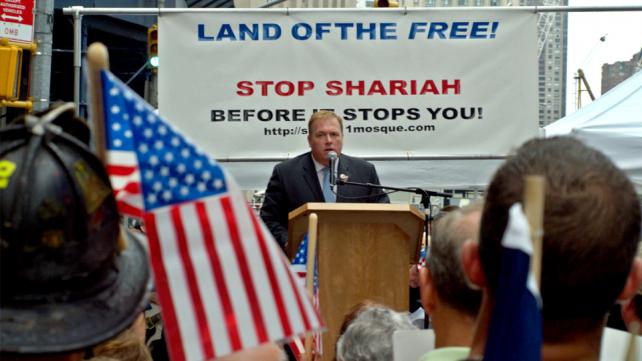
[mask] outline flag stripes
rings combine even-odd
[[[157,236],[158,242],[150,242],[150,251],[159,256],[169,252],[179,255],[174,262],[152,263],[157,279],[166,278],[170,288],[182,288],[182,297],[173,298],[169,295],[159,295],[164,316],[168,310],[178,321],[166,325],[167,332],[180,341],[169,343],[172,360],[202,360],[242,349],[272,339],[284,340],[293,335],[321,325],[310,320],[308,312],[317,313],[312,307],[304,302],[305,293],[297,287],[295,279],[286,268],[286,260],[267,244],[274,241],[265,237],[263,229],[247,205],[237,206],[228,195],[166,208],[146,217],[146,222],[159,230],[160,237],[151,231],[148,235],[151,239]],[[257,316],[262,323],[263,334],[250,328],[239,327],[239,323],[257,325]],[[250,265],[247,256],[253,252],[259,254],[260,263]],[[199,350],[198,357],[191,357],[180,346],[180,342],[187,348]],[[224,226],[212,226],[210,220],[216,217],[225,218]],[[222,258],[220,247],[233,250],[234,257]],[[244,232],[245,227],[239,227],[239,222],[249,222],[251,232]],[[200,263],[206,263],[207,267],[194,267]],[[219,343],[207,342],[213,340],[224,340]],[[245,245],[251,239],[255,244]],[[284,287],[277,284],[285,284],[291,287]],[[271,319],[269,328],[266,319]],[[280,271],[277,263],[281,263]]]
[[[206,359],[213,358],[215,354],[211,340],[211,335],[207,321],[200,290],[197,282],[193,263],[191,258],[189,245],[186,237],[182,218],[180,212],[180,206],[175,206],[170,208],[170,214],[176,233],[176,238],[178,245],[180,256],[182,260],[193,309],[195,313],[195,318],[197,323],[203,354]]]
[[[238,324],[233,310],[229,292],[226,284],[223,278],[223,271],[220,259],[216,250],[216,243],[213,235],[205,206],[203,202],[198,202],[196,205],[199,222],[203,231],[204,240],[209,262],[212,267],[212,273],[217,289],[222,309],[221,315],[223,315],[222,323],[226,325],[226,329],[229,335],[231,349],[236,350],[241,349],[242,345],[238,329]],[[224,337],[223,335],[218,337]]]
[[[149,245],[150,260],[154,274],[157,292],[162,308],[162,315],[165,327],[169,353],[172,361],[185,361],[185,355],[183,347],[182,338],[178,329],[173,325],[178,325],[177,317],[171,292],[170,292],[168,276],[165,268],[163,265],[163,259],[162,250],[157,232],[156,218],[153,213],[145,214],[145,221]]]

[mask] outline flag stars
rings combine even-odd
[[[114,147],[119,148],[122,146],[123,142],[119,139],[115,139],[113,142]]]
[[[159,164],[159,160],[157,156],[156,155],[152,155],[149,159],[149,163],[153,166],[155,166]]]
[[[207,171],[205,171],[201,174],[201,178],[206,181],[210,179],[211,179],[211,174],[210,172],[206,170]]]
[[[153,123],[155,123],[156,119],[156,117],[153,113],[149,113],[148,112],[147,117],[148,122]]]
[[[163,136],[167,134],[167,128],[164,126],[159,126],[158,129],[158,133]]]
[[[192,174],[187,174],[185,178],[185,182],[190,185],[194,183],[195,179],[194,175]]]
[[[169,181],[169,185],[171,188],[175,188],[178,184],[178,182],[176,178],[170,178]]]
[[[171,140],[170,143],[173,147],[178,147],[180,145],[180,141],[179,138],[174,136]]]
[[[151,170],[146,170],[145,173],[145,179],[150,180],[154,178],[154,172]]]
[[[176,168],[178,172],[182,174],[183,173],[186,171],[186,166],[184,164],[180,163],[181,164],[178,164]]]
[[[146,128],[143,132],[143,136],[146,138],[150,139],[153,135],[153,131],[149,128]]]
[[[142,112],[144,110],[144,106],[142,102],[141,101],[137,101],[135,105],[135,109],[139,111],[140,112]]]
[[[160,170],[160,174],[165,177],[169,175],[169,168],[165,166],[162,166]]]
[[[163,141],[159,140],[158,140],[154,142],[154,147],[156,150],[160,150],[163,149],[164,145]]]
[[[136,115],[133,119],[133,123],[137,126],[141,126],[143,122],[142,118],[140,116]]]
[[[200,160],[195,160],[193,165],[195,169],[201,169],[202,167],[202,161]]]
[[[189,158],[190,154],[190,152],[188,148],[183,148],[181,151],[181,156],[186,159]]]
[[[169,152],[167,152],[164,156],[164,160],[167,162],[172,162],[174,160],[174,156],[173,153]]]
[[[138,149],[140,153],[145,154],[149,151],[147,144],[143,143],[139,145]]]
[[[131,130],[127,130],[124,132],[124,136],[127,138],[131,138],[132,136],[133,135]]]
[[[118,114],[120,111],[120,107],[117,105],[113,105],[110,109],[111,113],[114,114]]]
[[[151,204],[155,204],[157,202],[157,198],[155,194],[151,193],[147,196],[147,202]]]
[[[199,182],[197,185],[197,190],[200,192],[204,192],[207,188],[205,184],[206,183]]]
[[[123,120],[127,121],[130,118],[129,113],[126,112],[122,114],[124,115],[122,116]]]
[[[171,191],[167,191],[167,190],[162,193],[162,198],[166,201],[168,201],[172,199],[172,196]]]
[[[112,96],[115,96],[119,94],[119,92],[118,88],[114,87],[113,86],[110,90],[109,94]]]
[[[159,181],[155,182],[154,183],[153,185],[152,188],[155,192],[160,192],[162,190],[162,186],[161,182],[157,182]]]
[[[121,124],[117,122],[114,122],[112,125],[112,130],[116,131],[116,132],[120,130],[121,128]]]
[[[189,194],[189,190],[188,187],[184,186],[180,188],[180,194],[183,196],[187,196]]]
[[[223,181],[221,179],[217,179],[215,180],[214,180],[213,184],[214,186],[217,190],[222,188],[223,186]]]

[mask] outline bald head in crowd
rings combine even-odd
[[[501,240],[507,224],[509,208],[516,202],[522,202],[524,175],[541,175],[545,177],[544,233],[543,237],[541,289],[543,304],[543,337],[542,360],[559,359],[597,359],[602,332],[608,310],[619,299],[629,299],[634,295],[642,279],[642,263],[634,258],[640,235],[640,205],[633,187],[625,175],[606,156],[574,139],[565,137],[529,140],[517,150],[516,154],[508,159],[495,174],[488,189],[481,224],[479,245],[468,241],[463,250],[464,269],[470,280],[483,289],[483,300],[471,356],[476,357],[483,354],[485,335],[488,329],[486,321],[496,291],[501,253]]]

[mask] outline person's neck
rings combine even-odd
[[[310,153],[311,158],[312,156],[313,162],[313,163],[317,163],[325,167],[328,167],[329,165],[329,161],[327,160],[321,160],[321,161],[316,159],[312,153]]]
[[[435,333],[435,348],[459,346],[463,346],[467,347],[471,345],[473,333],[473,329],[475,325],[475,319],[459,311],[441,304],[431,316]]]
[[[494,300],[489,295],[488,290],[484,288],[482,291],[482,300],[479,312],[475,323],[470,352],[469,354],[469,358],[474,359],[481,359],[483,356],[488,333]]]
[[[555,361],[578,360],[587,361],[600,359],[599,357],[603,327],[598,328],[581,335],[572,340],[561,343],[555,343],[545,342],[542,346],[542,360],[547,361]],[[475,326],[469,359],[482,359],[485,351],[485,346],[488,335],[494,299],[489,296],[487,288],[483,290],[482,302]]]
[[[599,327],[592,331],[578,336],[571,340],[565,341],[562,343],[556,343],[544,342],[542,349],[542,360],[549,361],[558,361],[577,360],[586,361],[599,360],[601,341],[603,331],[603,327]]]

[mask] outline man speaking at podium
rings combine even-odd
[[[266,189],[264,202],[259,214],[283,250],[286,249],[288,234],[288,213],[307,202],[350,202],[389,203],[388,197],[379,189],[363,186],[336,184],[337,177],[349,182],[379,184],[379,180],[374,165],[366,161],[342,154],[343,132],[342,118],[333,112],[321,110],[313,114],[308,123],[308,141],[311,151],[276,165]],[[333,162],[333,173],[330,166]]]

